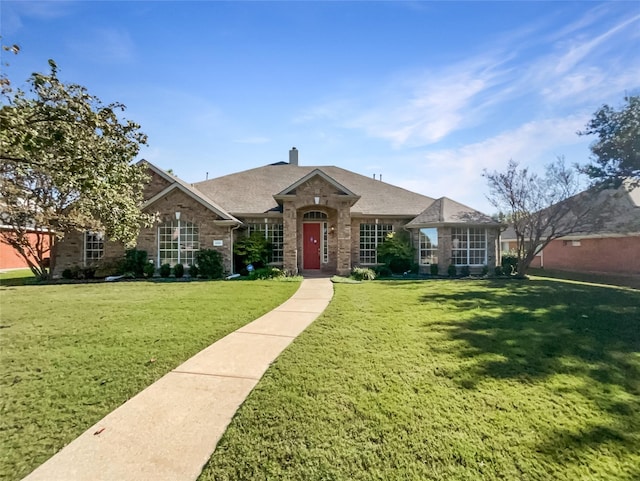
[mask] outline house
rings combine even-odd
[[[640,186],[633,187],[628,182],[616,189],[590,189],[577,196],[582,206],[596,213],[592,227],[553,240],[539,252],[532,262],[531,267],[554,269],[567,271],[612,274],[640,275]],[[510,227],[501,236],[501,250],[505,252],[516,247],[516,238],[514,230]]]
[[[28,262],[19,254],[17,250],[5,242],[0,242],[0,270],[23,269],[29,268]],[[45,253],[49,251],[50,240],[52,236],[45,231],[39,231],[33,228],[27,228],[27,237],[30,244],[34,246],[38,246]],[[4,236],[9,237],[15,232],[14,227],[0,223],[0,239]],[[32,261],[36,262],[35,256],[29,256]]]
[[[256,231],[263,233],[272,245],[272,263],[292,273],[307,271],[346,275],[356,266],[374,266],[378,264],[377,248],[390,232],[407,229],[416,248],[416,261],[423,272],[428,272],[431,264],[437,264],[443,273],[451,263],[480,271],[485,265],[491,270],[496,263],[500,225],[486,215],[447,198],[435,199],[335,166],[305,166],[299,164],[298,151],[295,147],[289,152],[289,162],[280,162],[196,183],[189,184],[145,161],[150,178],[144,193],[144,211],[157,213],[158,221],[152,228],[141,229],[136,248],[146,250],[156,266],[166,263],[190,265],[197,249],[212,248],[222,253],[226,272],[233,273],[233,245],[238,238]],[[70,265],[107,260],[123,255],[123,246],[102,239],[97,232],[67,235],[57,247],[56,275]]]

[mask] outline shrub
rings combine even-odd
[[[448,266],[447,272],[449,277],[456,277],[457,275],[457,269],[455,265],[452,264]]]
[[[223,277],[224,269],[223,267],[222,256],[218,251],[211,249],[205,249],[195,252],[195,262],[198,267],[199,274],[203,277],[210,279],[218,279]]]
[[[411,270],[414,257],[415,249],[411,244],[409,234],[403,230],[399,232],[392,232],[387,235],[383,243],[379,245],[377,249],[378,259],[383,262],[395,273],[403,273]]]
[[[254,266],[262,267],[268,263],[271,253],[271,245],[262,232],[254,231],[251,235],[239,238],[234,245],[234,252],[241,260],[245,264],[254,264]]]
[[[149,278],[153,277],[153,276],[155,272],[155,267],[152,263],[148,262],[144,267],[144,273],[145,277]]]
[[[265,268],[260,268],[253,271],[249,274],[249,279],[254,280],[262,280],[269,279],[287,277],[284,271],[276,267],[263,267]]]
[[[438,264],[431,264],[430,267],[430,274],[433,276],[437,276],[439,271]]]
[[[502,276],[503,274],[503,270],[502,266],[496,266],[494,270],[496,276]]]
[[[365,280],[373,280],[376,278],[376,274],[372,269],[368,268],[357,267],[352,270],[351,277],[355,279],[360,281]]]
[[[70,268],[65,268],[62,272],[61,274],[62,278],[70,280],[70,279],[74,279],[74,274],[72,269]]]
[[[148,263],[148,255],[146,251],[142,250],[138,250],[134,248],[126,250],[124,259],[122,260],[121,273],[126,274],[131,274],[137,278],[145,277],[145,267]]]
[[[414,263],[411,264],[410,271],[413,274],[418,274],[419,272],[419,264],[414,262]]]
[[[175,265],[174,266],[174,276],[177,278],[181,278],[184,276],[185,270],[183,264],[179,263]]]
[[[193,264],[195,265],[190,265],[188,270],[189,276],[193,278],[197,278],[199,274],[199,270],[197,266],[198,265]]]
[[[390,277],[392,276],[392,272],[390,268],[386,265],[381,265],[383,266],[376,266],[374,270],[374,273],[375,271],[377,277]]]
[[[517,270],[517,265],[518,261],[516,252],[510,251],[503,254],[501,261],[503,272],[504,274],[509,275],[516,274]]]
[[[489,270],[487,265],[484,265],[482,268],[481,274],[482,276],[486,276],[488,274]]]
[[[467,265],[461,267],[461,275],[462,277],[466,277],[470,276],[470,267]]]
[[[122,260],[107,260],[101,262],[96,265],[95,276],[99,278],[104,278],[108,276],[113,276],[117,275],[122,274]]]
[[[160,276],[164,278],[168,278],[170,276],[171,272],[171,268],[170,264],[166,263],[160,266],[159,271]]]

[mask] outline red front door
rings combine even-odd
[[[303,234],[304,238],[303,245],[303,269],[320,269],[320,249],[321,245],[320,238],[320,223],[305,223],[303,226]]]

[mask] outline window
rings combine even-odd
[[[96,262],[102,259],[104,255],[104,237],[102,233],[90,232],[85,232],[84,251],[84,263],[88,265]]]
[[[283,263],[283,224],[269,223],[254,223],[248,225],[247,235],[250,235],[254,232],[261,232],[271,245],[272,250],[271,253],[271,263]]]
[[[185,265],[192,265],[194,262],[194,255],[200,248],[198,227],[194,224],[186,221],[175,220],[158,226],[159,253],[159,265],[166,264],[174,265],[179,263]]]
[[[424,228],[419,230],[419,252],[420,254],[419,263],[422,265],[438,264],[438,235],[437,228]]]
[[[304,220],[322,220],[327,219],[328,215],[324,213],[319,211],[311,211],[304,214],[303,217]]]
[[[485,265],[487,257],[487,238],[485,229],[477,228],[452,228],[452,263],[456,265]]]
[[[389,224],[360,224],[360,264],[377,264],[377,248],[379,244],[381,244],[389,233],[393,232],[393,225]]]

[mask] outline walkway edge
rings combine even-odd
[[[237,410],[271,364],[292,341],[323,312],[333,296],[333,286],[329,278],[303,279],[299,288],[293,296],[275,309],[226,336],[197,354],[139,393],[86,431],[26,477],[23,481],[184,481],[197,479]]]

